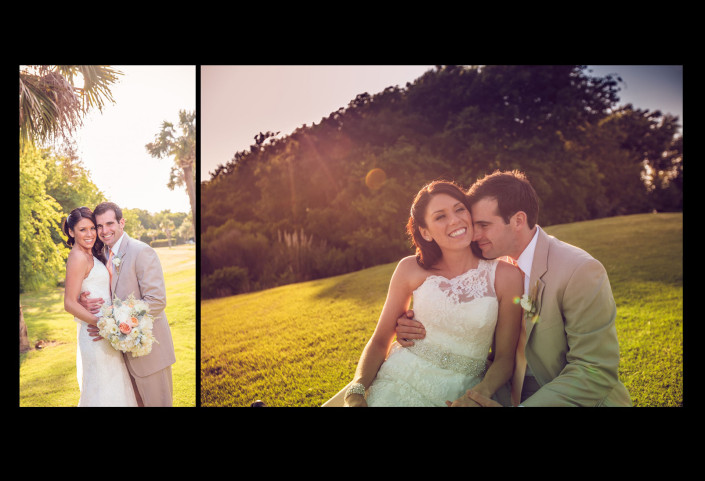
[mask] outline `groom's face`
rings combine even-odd
[[[108,247],[112,247],[122,235],[124,230],[125,221],[124,217],[117,221],[115,213],[113,210],[109,210],[96,216],[96,221],[98,230],[98,234],[100,238]]]
[[[504,220],[499,214],[498,206],[496,200],[491,198],[484,198],[474,203],[471,208],[474,230],[474,235],[473,239],[482,251],[484,257],[491,259],[504,256],[518,257],[520,252],[517,253],[515,247],[517,243],[516,235],[515,231],[511,228],[511,224],[506,224]]]

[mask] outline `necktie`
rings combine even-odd
[[[511,383],[511,397],[512,403],[515,407],[521,402],[521,392],[526,371],[525,342],[526,344],[526,321],[525,314],[522,310],[521,324],[515,359],[515,367]],[[516,267],[519,268],[515,260],[510,258],[509,258]],[[525,274],[521,270],[523,278]]]
[[[110,252],[108,260],[108,268],[110,280],[110,285],[112,286],[113,265],[112,261],[113,259],[113,252],[111,249]]]

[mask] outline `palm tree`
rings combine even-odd
[[[20,100],[19,111],[20,139],[24,141],[37,141],[41,143],[53,138],[62,137],[68,138],[82,123],[82,117],[89,110],[96,108],[101,111],[107,101],[114,103],[109,87],[117,81],[121,72],[109,66],[79,65],[34,65],[20,67],[19,96]],[[82,81],[84,86],[75,86]]]
[[[20,141],[42,143],[53,138],[61,137],[68,138],[82,123],[82,117],[89,109],[97,108],[100,112],[107,101],[114,102],[109,88],[123,73],[108,66],[74,65],[37,65],[33,66],[21,66],[19,78],[19,115]],[[27,330],[20,304],[20,353],[30,349],[28,341]],[[74,77],[79,82],[82,76],[83,87],[74,86]]]
[[[154,158],[174,157],[174,164],[171,170],[170,180],[167,186],[172,190],[177,186],[185,185],[190,201],[193,216],[195,220],[195,183],[194,170],[196,154],[195,148],[196,144],[195,134],[196,130],[195,121],[195,111],[189,112],[180,109],[178,126],[182,132],[179,137],[173,124],[164,120],[160,131],[155,137],[154,142],[147,144],[146,149]]]
[[[160,229],[166,234],[168,243],[168,246],[171,247],[171,243],[172,233],[175,228],[175,224],[174,224],[173,220],[166,218],[168,219],[166,219],[160,223]]]

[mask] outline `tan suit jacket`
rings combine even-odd
[[[149,313],[154,317],[153,330],[154,336],[158,342],[153,344],[151,352],[145,356],[133,357],[130,353],[124,356],[130,372],[139,377],[146,377],[169,366],[175,362],[174,347],[170,330],[164,310],[166,306],[166,292],[162,269],[157,255],[153,248],[143,242],[130,238],[125,232],[119,248],[118,256],[121,260],[119,267],[114,270],[111,286],[113,295],[123,300],[132,293],[136,299],[142,299],[149,304]]]
[[[523,402],[523,406],[631,406],[629,392],[618,379],[619,347],[615,325],[616,306],[607,274],[602,264],[583,250],[550,236],[539,227],[539,232],[530,275],[530,290],[537,286],[536,304],[539,317],[536,323],[527,320],[525,349],[526,361],[541,388]],[[498,398],[505,405],[509,405],[497,392]]]

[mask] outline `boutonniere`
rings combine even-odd
[[[537,313],[536,298],[538,290],[538,280],[535,284],[531,290],[529,294],[525,293],[520,300],[520,304],[524,312],[524,318],[528,320],[529,318],[533,324],[538,321],[539,317]]]
[[[120,266],[123,258],[117,255],[113,257],[112,262],[116,269],[117,274],[119,274],[120,270]]]

